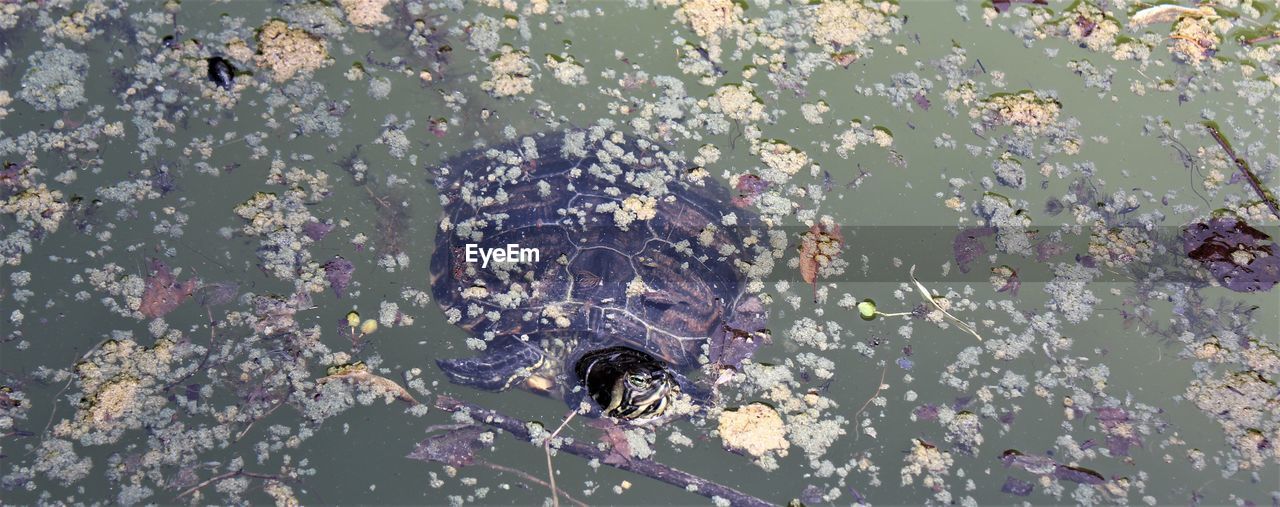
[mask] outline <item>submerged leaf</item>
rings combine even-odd
[[[953,240],[953,254],[959,269],[963,274],[969,272],[971,263],[981,256],[986,254],[987,250],[981,239],[995,234],[996,228],[988,226],[964,229],[957,234]]]
[[[1087,468],[1063,465],[1059,464],[1052,458],[1046,456],[1028,455],[1013,449],[1012,448],[1003,452],[1000,459],[1006,467],[1015,467],[1024,469],[1031,473],[1039,475],[1052,475],[1059,479],[1084,484],[1103,484],[1107,480],[1099,473]]]
[[[1009,476],[1001,488],[1001,492],[1018,496],[1029,496],[1032,492],[1035,486],[1030,482],[1021,480],[1011,476]]]
[[[325,272],[325,278],[333,289],[335,294],[339,298],[344,297],[347,288],[351,282],[354,266],[351,262],[340,256],[336,256],[322,266]]]
[[[1087,468],[1062,465],[1058,465],[1054,471],[1054,476],[1061,479],[1083,484],[1103,484],[1107,480],[1099,473]]]
[[[421,441],[407,457],[411,459],[437,462],[456,467],[469,466],[475,462],[475,451],[483,447],[480,438],[487,431],[478,426],[473,425],[454,429],[429,437]]]
[[[1028,455],[1014,449],[1010,449],[1003,452],[1000,459],[1006,467],[1015,467],[1024,469],[1031,473],[1040,475],[1052,473],[1057,464],[1053,459],[1045,456],[1032,455]]]
[[[239,294],[239,284],[235,282],[215,282],[203,285],[195,294],[195,298],[198,304],[205,307],[212,307],[226,304],[234,300]]]
[[[334,225],[317,221],[311,221],[304,224],[302,228],[304,234],[313,241],[319,241],[329,234],[335,227]]]
[[[745,208],[754,203],[757,197],[770,187],[770,183],[753,174],[744,174],[739,177],[736,184],[737,195],[732,198],[732,202],[736,207]]]
[[[1270,236],[1234,217],[1218,217],[1202,223],[1193,223],[1184,229],[1181,236],[1185,254],[1205,267],[1224,287],[1237,292],[1253,292],[1270,290],[1280,279],[1280,263]]]
[[[148,318],[156,318],[167,314],[172,311],[184,301],[200,285],[199,281],[193,278],[183,282],[177,282],[169,266],[159,259],[151,259],[150,264],[151,273],[146,280],[145,288],[138,311]]]
[[[1047,0],[993,0],[993,7],[1000,13],[1006,12],[1014,3],[1024,3],[1038,5],[1047,5]]]

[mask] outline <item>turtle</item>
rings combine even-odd
[[[229,91],[234,87],[236,68],[224,58],[219,56],[214,56],[207,59],[207,79],[219,87]]]
[[[528,137],[492,148],[479,148],[450,159],[437,168],[442,208],[431,263],[431,293],[450,321],[473,335],[468,343],[482,350],[476,355],[435,360],[450,382],[489,391],[503,391],[517,387],[562,399],[590,415],[640,425],[676,416],[672,403],[684,396],[695,410],[710,403],[718,380],[768,341],[767,312],[760,299],[748,291],[747,270],[758,263],[756,255],[765,251],[758,216],[734,206],[726,188],[711,182],[696,184],[681,176],[689,173],[654,145],[592,131],[573,130]]]

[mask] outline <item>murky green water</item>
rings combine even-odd
[[[449,383],[434,360],[475,354],[432,296],[431,259],[442,202],[435,185],[439,163],[474,147],[592,126],[657,143],[743,202],[723,204],[723,213],[762,214],[781,237],[773,267],[752,273],[768,303],[770,337],[706,413],[650,427],[610,430],[579,416],[561,434],[591,444],[630,432],[632,457],[604,445],[601,456],[665,464],[775,504],[1272,503],[1280,497],[1280,363],[1276,290],[1232,290],[1183,250],[1183,228],[1224,213],[1274,237],[1277,219],[1200,122],[1212,119],[1266,188],[1276,188],[1278,47],[1265,33],[1276,29],[1273,4],[1221,1],[1217,11],[1178,10],[1159,20],[1139,2],[1095,3],[997,4],[909,1],[898,4],[704,1],[675,6],[621,3],[466,5],[391,2],[362,29],[351,24],[361,3],[184,2],[162,5],[96,2],[0,3],[0,159],[4,160],[0,301],[0,498],[7,504],[64,503],[550,504],[543,448],[502,433],[464,453],[468,467],[406,458],[428,434],[456,439],[469,419],[439,407],[446,396],[554,429],[569,412],[565,402],[520,390],[492,393]],[[703,504],[713,501],[678,487],[562,451],[553,458],[558,487],[586,504]],[[722,411],[762,401],[785,423],[788,450],[755,458],[723,449]],[[820,299],[800,271],[805,235],[815,223],[838,224],[844,238],[833,265],[819,270]],[[1262,239],[1256,249],[1236,246],[1237,277],[1268,279],[1261,260],[1277,253]],[[529,57],[505,77],[530,88],[500,97],[503,44]],[[273,19],[283,19],[292,45],[275,61],[262,35]],[[718,93],[751,85],[761,111],[736,113]],[[207,57],[224,56],[237,71],[228,91],[209,81]],[[284,79],[282,64],[323,46],[318,68]],[[808,157],[794,174],[760,156],[790,146]],[[354,310],[381,323],[356,346],[344,315]],[[332,263],[337,256],[352,262],[351,285],[336,288]],[[862,320],[854,303],[870,297],[881,313],[916,313]],[[556,74],[556,61],[578,62],[585,84]],[[964,231],[974,234],[982,252],[957,259]],[[926,306],[908,273],[913,264],[919,282],[939,296]],[[988,280],[999,265],[1017,271],[1012,283]],[[747,174],[774,181],[763,192],[743,186]],[[1022,167],[1021,177],[992,171],[1000,160]],[[693,162],[703,145],[721,152],[716,161]],[[271,206],[238,209],[262,191]],[[688,175],[672,171],[670,189],[677,193]],[[417,401],[395,400],[389,380]],[[822,102],[821,123],[804,112]],[[312,220],[333,230],[303,229]]]

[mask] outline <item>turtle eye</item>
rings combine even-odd
[[[643,375],[637,374],[630,374],[627,378],[629,385],[634,388],[641,389],[648,387],[649,383],[648,377]]]

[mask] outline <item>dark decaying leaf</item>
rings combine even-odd
[[[205,284],[197,291],[194,296],[198,304],[205,307],[212,307],[226,304],[234,300],[239,295],[239,284],[228,281],[226,282],[217,282]]]
[[[925,404],[920,406],[919,406],[913,410],[913,414],[919,421],[932,421],[938,419],[939,407],[934,404]]]
[[[304,234],[313,241],[319,241],[329,234],[335,227],[334,225],[317,221],[311,221],[304,224],[302,228]]]
[[[1046,202],[1044,212],[1049,216],[1055,216],[1061,213],[1065,208],[1065,206],[1060,199],[1050,197]]]
[[[448,119],[443,117],[431,119],[428,123],[427,130],[438,138],[442,138],[445,137],[448,131]]]
[[[156,318],[164,315],[172,311],[184,301],[201,284],[193,278],[183,282],[177,282],[169,266],[159,259],[150,259],[150,266],[151,274],[146,278],[144,291],[138,311],[148,318]]]
[[[1003,452],[1000,458],[1003,464],[1007,467],[1021,468],[1031,473],[1039,475],[1051,475],[1059,479],[1084,484],[1103,484],[1107,480],[1099,473],[1087,468],[1059,464],[1051,457],[1035,455],[1029,455],[1013,449],[1009,449]]]
[[[299,308],[310,307],[310,298],[307,293],[303,292],[289,298],[266,296],[257,296],[253,299],[252,306],[257,320],[253,324],[255,331],[264,335],[270,335],[293,328],[296,324],[294,317]]]
[[[1097,472],[1087,468],[1062,465],[1057,465],[1054,470],[1054,476],[1059,479],[1065,480],[1078,483],[1095,485],[1105,483],[1106,479],[1102,475]]]
[[[953,254],[959,269],[963,274],[969,272],[971,263],[988,252],[981,239],[994,235],[996,231],[994,227],[982,227],[968,228],[961,231],[956,235],[953,241]]]
[[[771,342],[771,336],[766,327],[766,309],[758,298],[752,297],[737,305],[734,316],[730,322],[723,324],[711,334],[709,356],[712,363],[724,367],[737,368],[745,360],[751,357],[758,348]]]
[[[1014,449],[1010,449],[1003,452],[1000,458],[1005,467],[1012,467],[1021,468],[1031,473],[1040,475],[1052,473],[1057,465],[1053,459],[1045,456],[1032,455],[1028,455]]]
[[[1016,297],[1020,288],[1020,281],[1015,271],[1008,279],[1006,282],[997,292],[1004,292],[1008,291],[1011,295]]]
[[[927,97],[922,91],[918,91],[913,98],[915,103],[924,110],[928,110],[931,106],[931,102]]]
[[[998,277],[1003,279],[1003,283],[997,292],[1009,292],[1011,296],[1017,296],[1021,284],[1016,270],[1006,265],[1003,265],[992,269],[992,273]]]
[[[1017,496],[1029,496],[1032,492],[1035,486],[1030,482],[1026,481],[1010,476],[1009,475],[1001,488],[1001,492]]]
[[[1010,8],[1012,4],[1019,3],[1024,3],[1038,5],[1047,5],[1047,0],[993,0],[993,7],[1000,13],[1006,12]]]
[[[456,467],[464,467],[475,463],[475,452],[484,446],[480,441],[481,436],[487,431],[479,426],[466,426],[431,436],[421,441],[407,457],[411,459],[439,462]]]
[[[1042,241],[1035,244],[1033,248],[1036,254],[1037,261],[1044,262],[1061,254],[1067,251],[1068,247],[1060,242],[1052,241]]]
[[[1253,292],[1270,290],[1280,279],[1280,262],[1270,236],[1233,217],[1218,217],[1202,223],[1194,223],[1183,229],[1181,237],[1185,254],[1205,267],[1224,287],[1237,292]]]
[[[1119,407],[1101,407],[1095,411],[1107,434],[1106,443],[1108,448],[1113,456],[1129,456],[1129,450],[1131,446],[1141,445],[1141,441],[1134,435],[1128,412]]]
[[[736,207],[745,208],[754,203],[755,199],[769,187],[769,183],[758,176],[753,174],[744,174],[739,177],[736,186],[737,195],[732,198],[732,202]]]
[[[823,503],[824,490],[819,486],[810,484],[803,489],[800,496],[800,500],[807,505],[815,505]]]
[[[334,291],[338,299],[344,297],[347,288],[351,282],[354,267],[353,263],[340,256],[336,256],[322,266],[325,272],[325,277]]]

